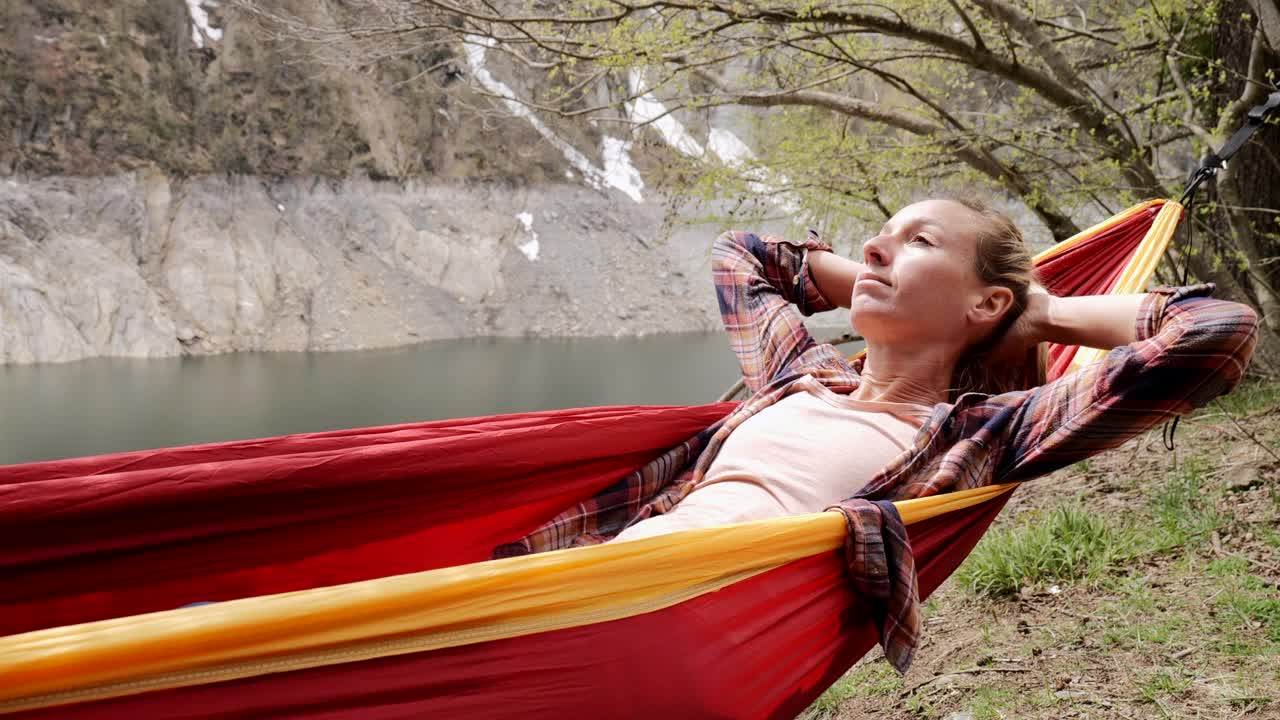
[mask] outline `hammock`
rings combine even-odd
[[[607,717],[794,717],[879,640],[868,606],[844,581],[844,518],[838,513],[810,514],[488,562],[493,547],[517,538],[726,415],[733,403],[697,406],[585,408],[317,433],[0,467],[0,711],[41,718],[174,717],[560,717],[576,711]],[[1183,214],[1179,203],[1156,200],[1140,204],[1036,256],[1043,282],[1056,295],[1141,291]],[[924,599],[960,564],[1007,501],[1012,484],[896,503],[909,530]],[[1052,347],[1051,377],[1093,359],[1091,351]]]

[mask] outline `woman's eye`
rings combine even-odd
[[[917,235],[912,238],[911,243],[921,243],[925,245],[933,245],[927,238],[921,235]]]

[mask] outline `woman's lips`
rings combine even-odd
[[[855,284],[861,284],[865,282],[871,282],[887,286],[891,285],[888,281],[874,274],[865,272],[859,274],[856,279]]]

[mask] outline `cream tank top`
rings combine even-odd
[[[932,410],[932,406],[903,403],[861,401],[833,392],[808,376],[794,383],[792,393],[744,422],[731,433],[697,487],[669,513],[648,518],[622,531],[614,541],[634,539],[686,529],[820,511],[854,494],[908,448]]]

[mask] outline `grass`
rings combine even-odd
[[[1118,521],[1088,510],[1079,497],[1040,513],[1031,513],[1012,528],[993,530],[986,535],[956,574],[957,581],[974,595],[993,598],[1014,598],[1023,590],[1084,579],[1094,581],[1123,569],[1129,561],[1147,555],[1195,546],[1208,538],[1211,532],[1229,526],[1230,518],[1216,508],[1223,492],[1205,487],[1205,476],[1210,464],[1204,458],[1192,458],[1151,494],[1145,506],[1136,508],[1136,517]]]
[[[1139,578],[1126,578],[1119,591],[1119,599],[1101,604],[1099,608],[1102,614],[1112,619],[1101,632],[1100,645],[1108,649],[1115,647],[1136,650],[1150,649],[1154,646],[1167,647],[1183,645],[1194,628],[1182,612],[1184,608],[1175,604],[1171,608],[1169,601],[1163,600],[1158,604],[1152,590]]]
[[[957,572],[956,580],[974,594],[990,597],[1016,597],[1023,587],[1040,587],[1084,577],[1095,577],[1132,555],[1136,539],[1131,528],[1114,526],[1105,519],[1084,509],[1078,500],[1058,506],[1041,516],[1034,517],[1013,528],[989,532]]]
[[[1186,692],[1191,685],[1192,679],[1176,668],[1161,668],[1149,673],[1137,686],[1142,703],[1158,703],[1163,699],[1179,696]]]
[[[1143,576],[1128,576],[1107,584],[1107,589],[1116,599],[1099,602],[1096,613],[1107,619],[1098,642],[1102,648],[1169,653],[1179,648],[1201,646],[1230,657],[1280,657],[1280,597],[1274,583],[1249,572],[1252,564],[1242,557],[1225,557],[1212,560],[1194,573],[1184,572],[1170,577],[1171,584],[1184,586],[1184,593],[1175,594],[1163,589],[1156,591],[1147,586]]]
[[[1280,407],[1280,383],[1272,383],[1256,381],[1252,381],[1243,383],[1227,395],[1216,401],[1219,408],[1236,416],[1245,415]],[[1215,408],[1211,405],[1205,411],[1212,412]]]
[[[888,663],[882,660],[876,662],[860,664],[827,689],[797,720],[826,720],[833,717],[842,703],[856,697],[886,697],[901,691],[903,687],[903,680]]]
[[[1237,575],[1224,578],[1225,591],[1215,598],[1214,605],[1220,615],[1225,615],[1224,624],[1237,628],[1252,641],[1249,645],[1261,651],[1266,651],[1274,655],[1280,655],[1280,596],[1273,581],[1270,583],[1255,575]]]
[[[1209,533],[1227,525],[1229,518],[1215,507],[1222,492],[1207,492],[1204,477],[1210,465],[1206,458],[1197,457],[1191,459],[1162,486],[1157,488],[1150,501],[1149,514],[1155,522],[1155,530],[1146,543],[1149,551],[1157,551],[1186,546],[1207,537]]]
[[[996,720],[1006,717],[1004,710],[1016,704],[1016,697],[1013,691],[1005,689],[989,688],[982,688],[975,693],[970,701],[970,712],[974,720]]]

